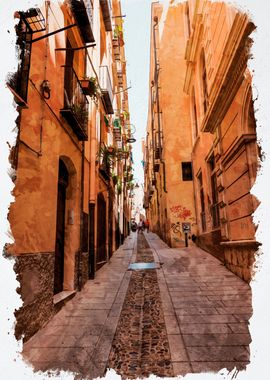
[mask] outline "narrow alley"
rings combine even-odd
[[[146,377],[153,373],[158,376],[168,377],[193,373],[212,371],[216,372],[223,368],[243,370],[249,362],[249,344],[251,340],[248,327],[248,320],[252,314],[251,299],[251,291],[249,285],[232,273],[218,260],[198,247],[178,248],[169,248],[155,233],[131,233],[106,265],[98,271],[95,279],[87,281],[82,291],[76,294],[49,323],[25,343],[23,354],[25,360],[33,366],[35,371],[40,370],[44,371],[61,370],[77,373],[76,379],[91,379],[104,376],[108,368],[112,368],[124,378]]]
[[[9,322],[15,317],[13,336],[22,346],[22,356],[37,371],[71,371],[76,379],[92,379],[105,376],[107,369],[113,369],[124,379],[146,378],[152,374],[165,377],[229,369],[244,370],[253,354],[250,348],[249,320],[252,314],[251,287],[260,245],[253,216],[260,203],[252,192],[264,153],[258,144],[255,112],[259,104],[253,91],[253,71],[249,67],[255,22],[249,13],[225,2],[194,0],[144,1],[116,0],[70,0],[54,2],[46,0],[29,8],[14,3],[15,9],[6,16],[14,23],[5,29],[12,35],[14,52],[18,60],[5,79],[7,95],[13,99],[17,114],[9,129],[16,132],[15,139],[7,141],[9,167],[7,171],[12,181],[11,202],[5,211],[8,222],[3,252],[6,258],[12,258],[15,282],[14,294],[21,300],[10,312]]]

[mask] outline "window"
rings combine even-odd
[[[203,185],[202,174],[201,172],[200,172],[197,178],[198,180],[198,185],[200,197],[200,201],[201,213],[200,211],[201,223],[202,231],[204,232],[206,229],[205,209],[204,194]]]
[[[202,85],[203,101],[203,105],[204,113],[206,113],[208,106],[208,93],[207,78],[205,61],[205,57],[204,50],[202,50],[201,57],[201,71]]]
[[[214,155],[211,155],[211,156],[208,162],[210,173],[211,184],[212,202],[211,208],[212,220],[212,227],[215,228],[219,227],[220,223],[219,209],[218,200],[217,181],[216,172],[215,168],[216,168]]]
[[[192,91],[192,96],[191,100],[192,104],[192,114],[194,137],[196,139],[198,135],[198,123],[197,114],[196,101],[194,87]]]
[[[189,6],[190,5],[186,4],[186,20],[188,32],[188,37],[190,36],[191,32],[190,23],[190,19]]]
[[[11,76],[8,80],[8,84],[12,90],[14,90],[16,94],[15,99],[19,105],[24,106],[27,102],[28,83],[30,67],[31,49],[32,33],[29,27],[26,23],[22,17],[21,17],[19,22],[16,28],[17,39],[16,43],[19,49],[19,66],[17,72]]]
[[[182,180],[185,181],[192,181],[193,178],[192,173],[192,163],[190,162],[182,162]]]

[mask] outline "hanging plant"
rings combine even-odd
[[[118,183],[117,188],[117,192],[119,196],[122,192],[122,187],[121,183]]]
[[[106,125],[106,127],[109,127],[109,120],[105,114],[104,117],[104,121]]]

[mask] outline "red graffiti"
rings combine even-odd
[[[191,211],[184,206],[180,205],[177,205],[170,207],[170,210],[173,215],[174,213],[174,217],[179,218],[185,220],[188,218],[190,218],[192,214]]]

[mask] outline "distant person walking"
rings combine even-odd
[[[138,224],[138,233],[142,233],[143,224],[141,219]]]
[[[144,223],[145,227],[147,231],[148,234],[149,231],[149,221],[147,218]]]

